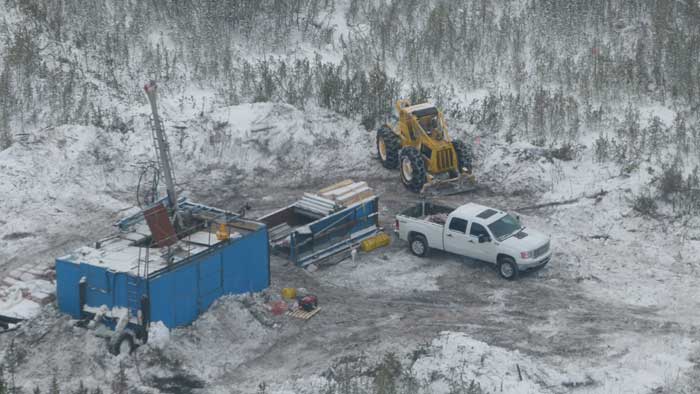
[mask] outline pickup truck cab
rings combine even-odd
[[[551,260],[550,238],[544,234],[532,229],[523,227],[518,218],[500,210],[473,203],[463,205],[456,209],[427,202],[422,202],[396,215],[395,231],[400,239],[408,241],[411,252],[416,256],[423,257],[427,255],[430,249],[438,249],[497,265],[499,274],[504,278],[510,280],[517,278],[520,272],[546,265]]]

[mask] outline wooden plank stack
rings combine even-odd
[[[350,179],[348,179],[322,189],[317,193],[323,198],[334,201],[337,205],[345,207],[374,196],[374,192],[364,181],[356,182]]]
[[[309,319],[319,312],[322,309],[319,307],[317,307],[312,310],[308,312],[301,309],[298,309],[293,311],[289,311],[288,310],[287,315],[291,317],[304,320],[308,320]]]
[[[24,319],[32,317],[23,314],[35,308],[27,309],[27,305],[35,303],[39,306],[45,305],[55,300],[55,273],[53,267],[49,266],[38,266],[34,264],[26,264],[12,270],[4,275],[0,281],[0,315],[5,315]],[[14,295],[22,295],[15,299]]]

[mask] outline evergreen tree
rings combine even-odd
[[[84,382],[81,380],[80,379],[78,387],[73,391],[72,390],[72,394],[88,394],[88,389],[84,386]]]
[[[120,362],[119,370],[111,384],[112,394],[128,394],[129,391],[128,382],[125,370],[124,364]]]
[[[51,382],[49,389],[48,394],[60,394],[60,388],[58,382],[57,375],[57,371],[54,370]]]
[[[17,385],[16,387],[15,377],[18,368],[22,361],[23,356],[18,350],[15,344],[14,340],[12,340],[6,352],[5,357],[4,363],[6,371],[8,375],[7,388],[8,393],[15,394],[19,392]]]
[[[5,378],[4,369],[5,369],[3,364],[0,364],[0,394],[9,394],[8,386],[6,381]]]

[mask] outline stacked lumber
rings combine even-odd
[[[24,319],[29,318],[40,309],[40,307],[49,303],[55,299],[55,285],[54,281],[55,275],[53,268],[48,266],[39,266],[31,264],[26,264],[22,266],[12,270],[8,273],[0,280],[0,315],[15,317]]]
[[[320,190],[318,194],[323,198],[333,201],[340,206],[346,207],[358,202],[374,196],[374,192],[364,181],[356,182],[352,180],[348,179]]]
[[[277,242],[286,238],[290,235],[293,230],[287,223],[283,223],[273,227],[269,231],[269,237],[272,242]]]

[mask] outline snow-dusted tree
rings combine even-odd
[[[48,394],[60,394],[60,388],[58,383],[57,372],[55,369],[52,376],[52,378],[48,392]]]
[[[112,394],[128,394],[129,392],[128,380],[126,374],[124,364],[120,362],[119,370],[115,376],[111,384]]]
[[[72,394],[88,394],[88,390],[85,386],[83,381],[81,380],[80,379],[78,387],[74,390],[73,389]]]
[[[4,365],[0,364],[0,394],[9,394],[8,387],[5,377],[4,370]]]
[[[9,64],[6,62],[1,73],[0,71],[0,151],[9,147],[12,143],[12,136],[10,130],[10,123],[15,103],[15,96],[11,78]]]
[[[15,376],[22,362],[24,357],[24,353],[18,350],[17,345],[16,347],[15,343],[13,339],[6,351],[4,359],[4,363],[7,375],[7,389],[8,393],[12,394],[16,394],[20,393],[20,388],[17,387],[15,380]]]

